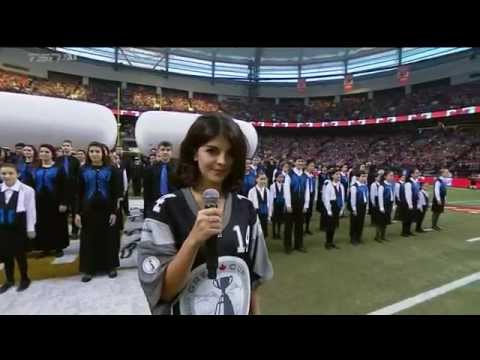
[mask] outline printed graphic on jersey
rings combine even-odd
[[[150,257],[145,258],[142,264],[142,268],[145,273],[150,275],[155,273],[160,267],[160,262],[157,258],[153,256],[148,256]]]
[[[189,281],[179,298],[180,314],[197,315],[247,315],[249,310],[250,302],[250,276],[247,264],[240,258],[228,256],[219,257],[219,266],[217,270],[217,278],[213,280],[208,279],[208,274],[205,263],[193,270]]]

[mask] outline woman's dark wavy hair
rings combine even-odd
[[[52,161],[55,162],[56,158],[56,149],[53,145],[49,144],[41,144],[39,147],[40,150],[42,147],[45,148],[49,149],[49,150],[52,154]]]
[[[87,148],[86,155],[86,162],[87,166],[92,164],[89,154],[89,149],[92,147],[98,147],[101,149],[102,153],[102,159],[103,165],[110,165],[111,163],[109,156],[107,152],[108,151],[108,147],[104,144],[99,142],[94,141],[89,144]]]
[[[176,175],[179,187],[186,187],[195,186],[201,177],[198,163],[194,160],[194,156],[198,149],[217,136],[223,136],[231,145],[231,155],[233,159],[229,175],[225,179],[222,185],[222,191],[227,192],[238,191],[241,187],[245,172],[245,162],[247,154],[247,141],[242,131],[237,123],[230,117],[221,113],[208,113],[199,116],[189,129],[185,138],[181,144],[179,162]]]
[[[30,144],[26,144],[25,143],[24,148],[27,147],[31,148],[33,151],[33,155],[32,166],[34,166],[35,167],[40,165],[40,161],[38,155],[38,151],[35,146],[34,146]]]

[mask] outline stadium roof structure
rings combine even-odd
[[[109,62],[118,65],[130,66],[152,70],[207,78],[213,80],[230,80],[242,82],[285,83],[293,83],[303,78],[308,82],[316,82],[343,79],[347,73],[355,77],[375,74],[394,70],[403,65],[417,63],[432,59],[437,59],[451,54],[462,53],[466,55],[475,50],[469,47],[405,47],[401,48],[383,47],[293,48],[289,47],[279,48],[225,47],[216,48],[212,47],[170,48],[160,47],[82,47],[49,48],[53,50],[73,54],[79,57]]]
[[[255,62],[257,55],[260,65],[302,65],[328,61],[341,61],[350,58],[375,54],[390,50],[394,50],[394,48],[356,47],[347,48],[343,47],[333,48],[294,48],[290,47],[280,48],[255,48],[243,47],[217,48],[198,47],[194,48],[145,48],[145,49],[164,53],[167,51],[175,55],[213,61],[217,61],[233,63],[248,64]]]

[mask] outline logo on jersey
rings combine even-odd
[[[153,212],[160,213],[161,207],[165,201],[165,200],[169,198],[173,198],[177,196],[174,194],[167,194],[161,197],[157,200],[153,209]]]
[[[248,266],[241,258],[229,256],[223,256],[219,258],[219,265],[217,273],[217,278],[213,280],[209,279],[206,264],[202,264],[193,270],[188,283],[179,298],[180,314],[197,315],[247,315],[249,310],[250,302],[250,276]]]
[[[153,256],[149,256],[143,260],[142,266],[143,272],[150,275],[155,273],[160,267],[160,262],[157,258]]]

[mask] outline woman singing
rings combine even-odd
[[[181,145],[178,173],[181,183],[178,191],[165,195],[156,201],[151,217],[145,219],[137,260],[139,265],[139,278],[153,314],[180,314],[180,308],[175,300],[185,287],[193,271],[206,262],[207,256],[205,245],[207,239],[218,236],[218,257],[227,256],[236,258],[248,266],[251,292],[249,314],[260,314],[256,291],[259,285],[273,276],[273,272],[257,213],[251,201],[236,192],[240,190],[245,172],[245,162],[247,154],[247,140],[234,120],[224,114],[210,113],[201,116],[193,123]],[[218,277],[214,282],[221,292],[210,289],[204,296],[220,294],[224,297],[218,301],[225,303],[225,294],[232,290],[231,277]],[[206,189],[216,189],[220,195],[216,208],[206,209],[202,195]],[[214,303],[205,313],[219,313]]]

